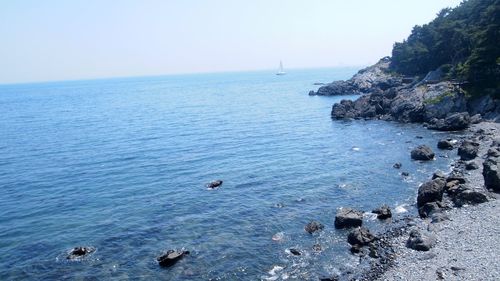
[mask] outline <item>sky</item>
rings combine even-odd
[[[409,35],[413,26],[427,23],[443,8],[457,6],[462,0],[255,0],[248,1],[232,0],[123,0],[119,1],[105,0],[0,0],[0,83],[17,83],[28,82],[192,73],[276,69],[282,59],[285,69],[346,66],[365,66],[376,62],[379,58],[390,55],[393,43],[404,39]]]

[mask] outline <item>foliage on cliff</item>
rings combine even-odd
[[[422,26],[415,26],[407,39],[402,42],[395,43],[392,52],[391,68],[396,72],[406,75],[423,75],[440,67],[449,79],[456,79],[469,82],[473,88],[486,92],[498,94],[500,87],[500,0],[465,0],[457,7],[452,9],[448,8],[441,10],[433,21]]]

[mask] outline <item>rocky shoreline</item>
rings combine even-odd
[[[500,186],[500,101],[488,96],[473,98],[467,96],[460,83],[444,80],[438,72],[431,72],[424,77],[402,77],[389,71],[390,58],[383,58],[375,65],[362,70],[347,81],[335,81],[308,94],[312,96],[317,95],[327,96],[334,95],[361,94],[357,100],[344,100],[333,105],[331,113],[332,119],[372,119],[422,124],[429,129],[443,131],[463,131],[463,136],[455,140],[451,135],[435,144],[438,150],[456,150],[457,159],[452,163],[448,174],[438,171],[429,177],[429,181],[419,187],[416,202],[418,215],[395,219],[384,232],[372,234],[362,227],[355,228],[349,235],[348,240],[352,247],[351,252],[360,257],[360,264],[370,265],[356,272],[347,271],[338,276],[328,277],[321,280],[498,280],[500,276],[500,266],[496,261],[500,248],[496,240],[500,233],[498,213],[500,207],[496,200],[499,196]],[[419,146],[408,156],[417,161],[428,161],[434,158],[433,148]],[[393,168],[399,168],[397,162]]]

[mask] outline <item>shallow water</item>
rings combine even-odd
[[[282,77],[269,72],[226,73],[65,82],[0,86],[0,249],[0,279],[57,280],[86,278],[90,279],[245,280],[308,280],[356,266],[357,259],[349,254],[345,231],[336,231],[333,226],[334,216],[338,207],[351,206],[367,211],[384,203],[414,212],[413,204],[417,186],[437,168],[446,169],[451,158],[437,157],[436,161],[425,163],[410,161],[410,149],[419,144],[434,146],[442,134],[426,130],[419,126],[376,121],[332,121],[329,116],[332,104],[344,97],[308,97],[307,92],[318,87],[311,84],[347,78],[354,73],[354,69],[294,70]],[[191,254],[171,268],[158,268],[155,256],[170,248],[186,248]],[[64,253],[78,245],[93,245],[98,250],[87,259],[79,262],[66,262]],[[312,219],[325,223],[325,231],[309,236],[303,226]],[[215,190],[207,190],[204,185],[214,179],[223,179],[225,184]],[[304,253],[296,258],[286,250],[292,246]],[[381,223],[368,217],[370,227],[379,228]],[[324,250],[318,253],[311,249],[317,242]],[[411,172],[409,178],[400,177],[401,170]],[[396,161],[403,164],[402,170],[391,167]]]

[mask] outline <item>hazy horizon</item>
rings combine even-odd
[[[3,66],[0,70],[0,84],[145,76],[157,76],[178,74],[268,70],[277,69],[280,59],[288,69],[364,66],[375,63],[379,59],[390,54],[394,42],[401,41],[409,35],[413,26],[424,24],[433,19],[438,11],[446,7],[454,7],[462,1],[456,0],[428,0],[411,3],[403,3],[392,0],[372,1],[358,0],[347,3],[338,1],[267,1],[261,0],[250,3],[229,0],[176,2],[152,0],[146,1],[123,1],[116,3],[109,1],[40,1],[27,0],[12,2],[1,2],[0,17],[0,35],[4,42],[0,46],[0,60]]]

